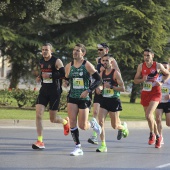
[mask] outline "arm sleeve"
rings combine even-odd
[[[98,72],[95,72],[92,76],[95,81],[90,85],[89,89],[92,91],[96,89],[100,84],[102,82],[101,79],[101,78]]]
[[[65,78],[65,71],[64,67],[61,67],[61,68],[53,73],[52,76],[53,79],[61,79]]]

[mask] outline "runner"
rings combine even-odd
[[[61,78],[64,78],[65,74],[65,72],[63,64],[61,60],[52,56],[52,45],[49,43],[47,43],[42,46],[42,56],[43,56],[39,63],[40,68],[41,72],[39,76],[35,80],[39,83],[40,81],[42,86],[41,86],[37,100],[36,105],[36,125],[38,137],[37,142],[31,145],[33,149],[44,149],[45,145],[43,141],[43,130],[42,119],[45,109],[49,102],[49,111],[50,121],[53,123],[62,123],[64,128],[64,135],[68,135],[70,130],[69,123],[69,118],[62,119],[61,117],[57,115],[57,112],[60,100],[62,90],[61,89]]]
[[[154,113],[161,99],[161,92],[160,83],[155,80],[157,80],[159,71],[161,71],[165,76],[165,81],[169,76],[169,71],[165,69],[163,65],[154,61],[153,62],[154,55],[153,51],[150,49],[148,48],[144,50],[144,63],[139,64],[137,70],[137,72],[134,79],[134,83],[137,84],[143,83],[143,88],[141,94],[141,103],[143,106],[145,114],[146,119],[147,119],[150,131],[149,139],[148,144],[150,145],[155,144],[155,148],[161,148],[161,144],[162,138],[159,133],[157,127],[154,117]],[[155,134],[156,136],[156,143],[155,140]]]
[[[121,125],[119,117],[119,114],[122,109],[121,102],[119,98],[120,94],[120,91],[125,91],[124,83],[123,82],[120,72],[114,69],[112,69],[112,65],[111,63],[112,59],[109,54],[105,54],[102,58],[102,62],[105,69],[104,71],[100,73],[100,75],[103,81],[103,87],[101,91],[101,88],[97,88],[96,90],[98,94],[102,93],[102,99],[100,105],[99,116],[99,123],[102,128],[102,132],[100,136],[101,140],[101,146],[95,151],[98,152],[107,152],[107,149],[105,137],[105,127],[104,129],[105,120],[108,114],[109,114],[111,121],[111,125],[113,129],[116,129],[121,130],[122,134],[124,138],[128,136],[129,133],[126,122],[123,123],[123,125]]]
[[[162,97],[160,103],[159,103],[155,112],[156,117],[156,121],[158,130],[159,133],[162,138],[161,144],[164,144],[162,130],[162,119],[163,113],[165,113],[166,125],[169,126],[170,126],[170,78],[164,82],[164,78],[165,78],[164,74],[160,73],[158,79],[158,81],[162,83],[161,89],[162,95]],[[164,62],[162,63],[165,68],[165,69],[169,70],[169,64],[166,62]]]
[[[89,123],[88,119],[89,113],[90,100],[89,93],[97,88],[100,83],[101,83],[101,79],[99,75],[92,64],[88,61],[85,60],[84,57],[86,53],[86,49],[84,45],[82,44],[76,44],[73,50],[73,61],[66,65],[65,69],[66,71],[66,78],[68,79],[70,86],[70,91],[68,97],[68,103],[67,105],[68,113],[70,120],[70,124],[72,137],[74,142],[75,142],[76,146],[73,152],[70,153],[71,156],[76,156],[83,155],[83,150],[82,150],[79,138],[79,131],[78,127],[83,130],[86,130],[92,127],[94,131],[98,134],[102,133],[101,132],[101,128],[97,122],[97,121],[94,117]],[[94,80],[93,82],[90,86],[90,75]],[[77,123],[77,119],[78,120],[78,126]]]

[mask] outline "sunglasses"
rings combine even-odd
[[[98,49],[98,51],[103,51],[103,49]]]

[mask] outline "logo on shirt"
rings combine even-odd
[[[83,74],[83,72],[80,72],[79,75],[82,76]]]
[[[42,64],[40,66],[42,69],[44,65]]]
[[[48,65],[48,68],[51,68],[51,65]]]
[[[154,69],[152,69],[149,71],[153,74],[157,71]]]

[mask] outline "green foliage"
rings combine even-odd
[[[37,92],[35,87],[34,90],[28,89],[16,89],[14,88],[10,89],[10,88],[8,89],[0,90],[0,105],[3,106],[11,106],[15,107],[16,105],[16,103],[19,108],[26,108],[35,107],[37,98],[39,93],[38,90]],[[62,110],[66,111],[67,103],[67,97],[68,93],[64,91],[63,91],[61,95],[61,97],[59,105],[59,111]],[[48,106],[47,109],[48,111]]]
[[[143,61],[142,53],[144,48],[151,47],[155,53],[155,59],[158,61],[167,61],[170,56],[169,50],[170,50],[168,41],[170,34],[170,0],[133,0],[129,1],[125,0],[108,0],[104,1],[100,0],[44,0],[29,0],[25,1],[21,0],[13,0],[9,1],[1,1],[0,18],[0,43],[3,55],[6,55],[12,64],[12,71],[9,77],[11,82],[11,87],[16,87],[19,79],[20,78],[27,74],[31,74],[31,71],[25,71],[30,70],[36,65],[34,61],[38,58],[36,54],[42,43],[46,41],[51,42],[56,50],[57,57],[66,56],[68,62],[72,60],[72,49],[76,43],[83,43],[87,48],[87,59],[93,63],[95,63],[95,58],[97,57],[96,48],[96,43],[105,42],[110,46],[110,52],[118,62],[124,81],[130,82],[133,80],[137,65]],[[17,73],[16,65],[18,64],[19,71]]]
[[[7,106],[12,104],[12,99],[11,101],[12,96],[11,91],[10,91],[6,89],[2,90],[0,90],[0,105],[3,106]]]

